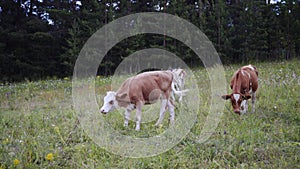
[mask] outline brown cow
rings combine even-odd
[[[129,78],[125,80],[117,92],[109,91],[104,98],[104,104],[100,110],[101,112],[105,114],[111,111],[116,108],[122,107],[126,108],[124,125],[128,127],[128,122],[132,110],[137,109],[136,114],[136,130],[140,130],[141,116],[141,110],[143,105],[155,103],[159,99],[161,99],[160,117],[155,125],[159,125],[162,121],[167,106],[170,112],[170,123],[173,124],[175,116],[174,107],[170,101],[170,97],[171,91],[178,95],[183,95],[184,91],[177,91],[173,86],[173,73],[170,71],[153,71],[151,72],[145,72]]]
[[[258,73],[257,68],[251,65],[247,65],[249,66],[244,66],[238,69],[234,74],[232,78],[230,86],[232,90],[232,94],[223,95],[222,98],[228,100],[226,99],[230,99],[234,112],[240,115],[240,112],[245,113],[247,112],[248,106],[247,100],[251,98],[251,94],[252,96],[252,112],[254,112],[255,108],[256,92],[258,88]]]

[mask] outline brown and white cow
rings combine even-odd
[[[251,98],[252,95],[252,112],[254,112],[255,108],[256,92],[258,88],[258,73],[257,68],[251,65],[247,65],[249,66],[244,66],[238,69],[234,74],[232,78],[230,86],[232,90],[232,94],[223,95],[222,98],[228,100],[226,99],[230,99],[234,112],[240,115],[241,112],[246,114],[248,107],[248,105],[247,100]]]
[[[128,126],[128,122],[130,119],[130,115],[132,110],[136,109],[136,130],[140,130],[141,114],[142,106],[146,104],[151,104],[155,102],[160,99],[161,101],[160,115],[156,125],[158,125],[162,122],[167,106],[170,112],[170,123],[173,124],[175,116],[174,106],[170,100],[171,91],[178,95],[183,95],[184,91],[172,90],[173,77],[173,73],[170,71],[153,71],[151,72],[145,72],[129,78],[125,80],[117,92],[109,91],[104,98],[104,104],[100,110],[101,112],[105,114],[115,109],[116,108],[123,107],[126,109],[125,113],[125,117],[124,126]]]

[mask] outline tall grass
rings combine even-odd
[[[70,79],[28,82],[13,84],[0,84],[0,168],[300,168],[299,156],[300,152],[300,65],[300,60],[289,61],[268,63],[259,63],[253,64],[259,69],[259,89],[257,93],[257,104],[255,113],[250,113],[239,116],[233,113],[229,102],[227,102],[220,123],[215,131],[207,142],[200,144],[195,141],[203,126],[204,120],[208,113],[210,104],[209,80],[205,69],[194,69],[193,72],[198,81],[200,106],[196,122],[193,126],[190,133],[178,144],[167,152],[153,157],[143,158],[127,158],[113,154],[97,146],[87,135],[78,122],[73,107],[71,89],[72,85]],[[168,128],[167,112],[162,128],[153,126],[158,115],[159,109],[152,118],[156,118],[153,122],[142,124],[142,130],[137,133],[134,129],[134,123],[130,122],[129,128],[123,128],[123,110],[114,112],[104,117],[110,125],[122,134],[137,137],[150,137],[161,133]],[[96,93],[103,94],[110,89],[111,78],[96,77]],[[225,66],[228,91],[229,93],[229,82],[233,72],[242,65]],[[98,100],[100,107],[103,99],[99,97]]]

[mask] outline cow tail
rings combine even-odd
[[[180,91],[179,91],[175,89],[175,85],[173,82],[171,85],[172,90],[176,95],[180,96],[184,96],[187,91],[188,93],[188,90],[187,89]]]

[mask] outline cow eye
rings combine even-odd
[[[112,100],[108,103],[112,105],[113,104],[113,100]]]

